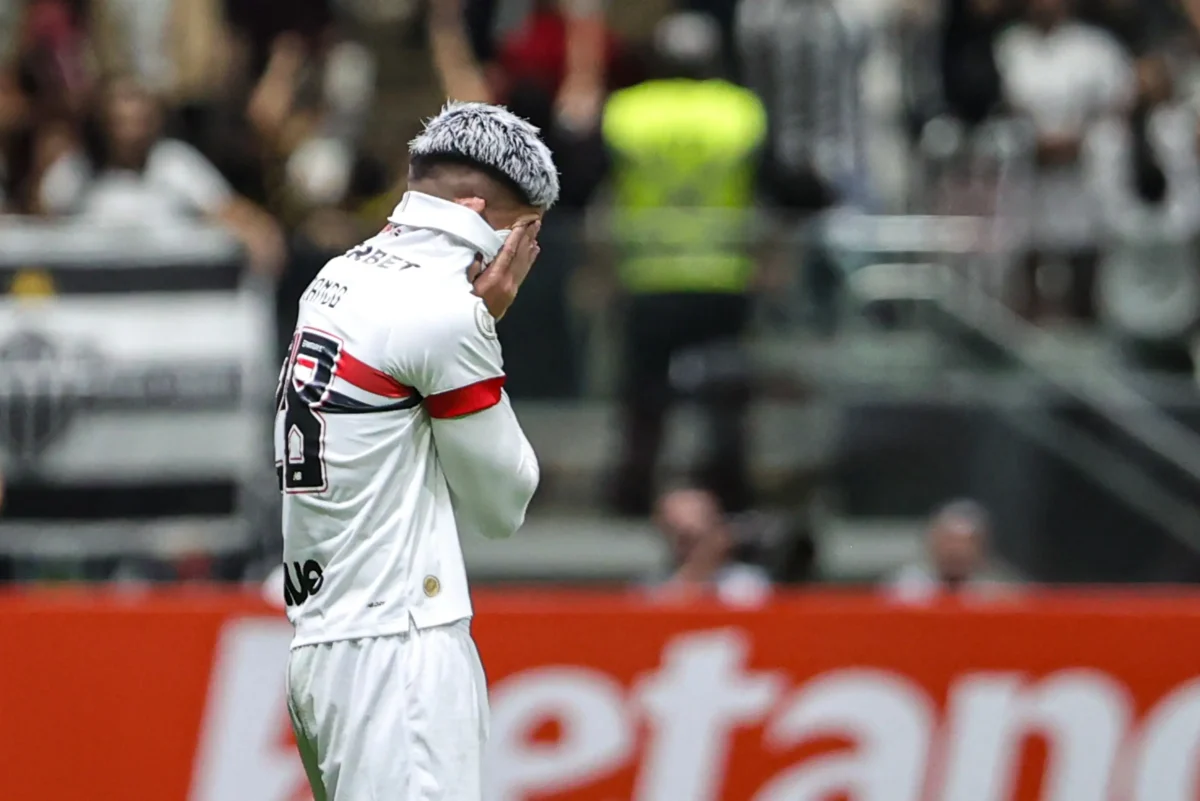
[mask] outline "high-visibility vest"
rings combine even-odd
[[[753,92],[724,81],[676,79],[649,81],[615,93],[606,104],[603,121],[603,136],[614,157],[614,239],[620,255],[619,274],[626,291],[634,293],[696,292],[744,292],[754,269],[748,250],[759,151],[767,135],[767,120],[763,105]]]

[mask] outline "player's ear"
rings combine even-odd
[[[483,216],[486,205],[485,199],[477,197],[459,198],[453,202],[462,205]]]

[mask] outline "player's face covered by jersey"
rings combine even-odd
[[[453,202],[470,209],[481,216],[490,225],[495,225],[494,221],[490,220],[486,203],[482,198],[463,198]],[[475,261],[468,269],[468,278],[473,282],[486,267],[485,259],[481,254],[476,257]],[[512,227],[495,229],[502,243],[507,241],[512,232]]]

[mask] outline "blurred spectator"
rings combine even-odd
[[[700,489],[679,489],[665,493],[658,501],[654,519],[667,542],[672,560],[671,572],[667,580],[657,582],[652,590],[655,595],[666,600],[688,600],[696,598],[714,597],[726,603],[744,605],[760,603],[771,593],[771,583],[767,573],[758,566],[740,562],[734,558],[735,542],[731,529],[715,496]]]
[[[41,213],[40,188],[44,173],[58,157],[72,148],[77,140],[75,126],[70,116],[47,112],[36,105],[31,97],[11,74],[0,73],[0,178],[2,185],[0,196],[0,210],[6,213],[23,214]]]
[[[740,358],[739,341],[750,316],[750,292],[756,264],[750,248],[758,164],[767,132],[766,112],[754,93],[715,77],[720,61],[720,31],[711,19],[691,12],[667,17],[655,31],[660,77],[615,93],[604,108],[604,135],[614,159],[613,234],[619,280],[626,295],[621,389],[624,444],[615,479],[615,506],[625,514],[646,514],[653,498],[655,470],[663,439],[665,418],[673,402],[672,371],[682,356],[698,353],[735,361]],[[699,483],[715,492],[729,511],[744,511],[751,503],[746,464],[745,420],[749,396],[744,381],[724,380],[700,391],[712,427],[711,451]]]
[[[602,4],[592,0],[533,0],[516,25],[497,25],[497,18],[516,8],[493,0],[455,0],[434,6],[430,13],[444,23],[453,21],[469,37],[461,41],[470,60],[482,64],[482,78],[487,84],[486,91],[500,102],[507,102],[512,96],[535,88],[538,92],[563,101],[560,106],[582,101],[579,91],[581,78],[598,79],[602,87],[614,88],[626,82],[631,65],[624,47],[605,22]],[[453,62],[464,63],[465,59],[460,55]],[[440,50],[440,43],[434,39],[435,51]],[[477,91],[470,96],[481,97]]]
[[[941,62],[941,76],[945,103],[950,113],[968,125],[977,125],[989,117],[1002,100],[1001,80],[993,46],[999,34],[1010,21],[1010,3],[1006,0],[948,0],[942,33]]]
[[[222,70],[225,85],[215,92],[194,92],[175,111],[172,131],[204,152],[231,181],[236,190],[278,215],[289,230],[302,226],[312,211],[341,204],[359,164],[359,147],[374,100],[376,57],[359,43],[346,38],[335,24],[333,9],[327,0],[304,0],[295,3],[261,2],[249,4],[202,0],[211,8],[209,27],[219,29],[230,43],[219,48],[231,63]],[[341,236],[339,249],[362,239],[361,230]]]
[[[127,48],[119,20],[115,20],[102,0],[25,0],[14,22],[15,39],[9,43],[8,61],[26,92],[39,107],[59,113],[81,113],[86,107],[89,94],[99,76],[120,68]]]
[[[863,205],[869,200],[864,143],[866,122],[861,93],[861,71],[867,52],[865,33],[845,12],[837,0],[742,0],[738,6],[738,39],[746,84],[758,93],[769,113],[770,135],[765,154],[770,165],[763,178],[772,200],[783,207],[808,212],[823,210],[836,202]]]
[[[1182,5],[1188,19],[1192,24],[1195,29],[1200,30],[1200,0],[1182,0]]]
[[[280,36],[287,34],[295,37],[309,56],[315,56],[322,47],[328,44],[333,32],[335,19],[331,0],[256,0],[249,2],[242,0],[224,0],[224,14],[237,40],[238,46],[245,51],[250,76],[258,77],[266,71]]]
[[[795,512],[765,511],[754,510],[731,518],[730,525],[736,544],[733,555],[738,561],[762,566],[775,584],[795,584],[815,580],[818,571],[817,551],[810,508],[801,508]]]
[[[1104,28],[1120,41],[1133,53],[1140,56],[1179,38],[1186,28],[1177,3],[1172,0],[1092,0],[1082,4],[1083,18]]]
[[[332,42],[319,51],[299,33],[285,32],[274,38],[267,63],[247,101],[246,114],[251,126],[252,141],[257,142],[265,198],[270,208],[280,214],[289,226],[301,226],[312,211],[340,205],[352,191],[350,186],[361,159],[360,145],[375,95],[375,58],[363,45],[350,41]],[[362,238],[357,233],[337,247],[346,247]]]
[[[957,500],[944,505],[931,517],[926,536],[926,556],[923,561],[903,567],[888,582],[887,590],[889,595],[902,602],[922,602],[946,595],[986,593],[997,590],[999,583],[990,577],[989,553],[990,525],[989,515],[983,507],[971,500]]]
[[[362,141],[375,98],[376,59],[361,43],[337,38],[327,15],[310,10],[308,18],[302,14],[293,30],[285,17],[253,33],[260,38],[272,35],[266,61],[244,104],[249,125],[239,139],[221,151],[238,153],[237,158],[225,160],[225,168],[234,170],[294,236],[289,269],[277,288],[278,327],[283,348],[289,342],[300,295],[327,260],[375,232],[384,206],[389,210],[393,202],[387,167],[362,150]],[[237,136],[237,125],[225,125],[224,137]]]
[[[41,188],[42,206],[53,212],[116,225],[168,225],[188,220],[207,220],[226,228],[246,246],[253,269],[272,275],[281,271],[286,250],[275,222],[258,207],[234,194],[218,170],[190,145],[161,137],[161,109],[151,94],[131,79],[116,79],[99,95],[97,112],[85,146],[61,156],[48,169]]]
[[[1200,165],[1197,158],[1197,117],[1193,110],[1178,102],[1168,62],[1163,56],[1151,55],[1138,60],[1136,69],[1137,91],[1136,100],[1124,115],[1103,120],[1090,130],[1085,149],[1085,161],[1092,184],[1092,194],[1100,204],[1105,226],[1120,231],[1127,230],[1148,216],[1167,225],[1179,239],[1190,238],[1200,227]]]
[[[1032,245],[1024,270],[1021,302],[1027,315],[1035,319],[1047,311],[1043,299],[1065,299],[1066,312],[1079,319],[1093,318],[1093,290],[1097,261],[1097,222],[1093,201],[1088,195],[1079,157],[1083,138],[1092,125],[1122,109],[1132,96],[1133,75],[1129,59],[1117,41],[1103,30],[1073,19],[1071,0],[1028,0],[1027,20],[1008,29],[997,42],[996,57],[1006,99],[1012,110],[1028,119],[1036,131],[1038,168],[1032,205]],[[1054,268],[1066,268],[1068,288],[1064,293],[1051,286]]]
[[[583,211],[606,173],[607,159],[600,131],[600,115],[610,75],[608,68],[617,46],[597,10],[576,4],[563,11],[553,2],[538,2],[530,19],[500,48],[501,56],[486,69],[477,61],[468,38],[461,0],[434,0],[429,17],[429,36],[435,66],[446,97],[462,101],[501,102],[539,127],[559,169],[562,189],[559,204],[547,214],[539,239],[542,247],[535,278],[522,288],[522,300],[499,328],[510,392],[522,398],[571,396],[579,392],[579,371],[568,313],[568,290],[572,274],[584,257]]]
[[[12,38],[0,44],[5,48],[3,65],[0,69],[0,146],[2,150],[5,211],[20,213],[39,213],[38,188],[42,175],[52,161],[68,148],[76,132],[76,121],[85,110],[98,75],[120,66],[120,31],[114,29],[102,3],[79,0],[29,0],[16,7],[9,3],[6,31]]]
[[[247,113],[256,134],[269,155],[284,164],[284,190],[312,206],[335,202],[345,191],[353,169],[356,147],[364,128],[374,96],[375,68],[373,55],[354,42],[340,42],[327,49],[319,62],[300,36],[289,32],[275,39],[267,67],[250,98]],[[320,149],[326,157],[316,159],[308,148]],[[319,162],[327,166],[323,168],[310,166]]]
[[[93,5],[107,9],[106,18],[123,33],[124,56],[122,66],[171,108],[210,101],[231,77],[233,54],[221,0],[92,0]]]
[[[868,50],[865,32],[837,0],[743,0],[738,4],[737,35],[745,83],[759,95],[767,109],[769,129],[759,181],[763,197],[785,219],[781,240],[764,249],[772,257],[762,265],[757,281],[763,289],[779,290],[794,284],[794,262],[801,263],[802,306],[818,333],[831,334],[838,323],[836,297],[841,282],[838,267],[813,234],[812,225],[820,213],[836,206],[866,207],[871,201],[865,146],[868,122],[863,103],[861,76]],[[790,298],[785,292],[770,292],[764,308],[786,318]]]
[[[1093,196],[1098,202],[1109,242],[1101,276],[1101,301],[1120,332],[1144,346],[1155,345],[1158,356],[1173,350],[1180,370],[1191,371],[1186,338],[1200,317],[1200,277],[1197,273],[1194,240],[1200,232],[1200,160],[1197,156],[1197,115],[1177,100],[1168,63],[1162,56],[1146,56],[1137,65],[1138,99],[1125,116],[1099,123],[1089,134],[1083,156]]]

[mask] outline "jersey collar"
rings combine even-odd
[[[503,236],[495,230],[477,213],[459,204],[419,192],[407,191],[388,219],[391,224],[405,227],[437,231],[457,239],[483,255],[486,262],[490,262],[496,258],[504,242]]]

